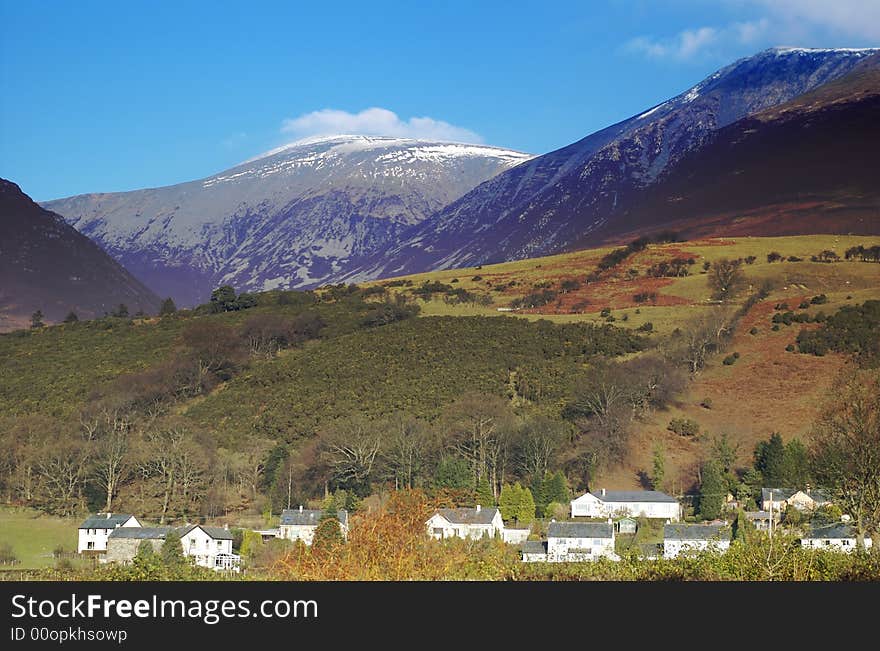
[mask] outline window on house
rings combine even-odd
[[[94,541],[89,541],[87,544],[87,549],[92,550],[94,549]]]
[[[222,548],[222,541],[220,541],[218,540],[216,544],[218,550]]]
[[[190,549],[195,548],[196,544],[196,540],[194,539],[190,539],[189,543]]]

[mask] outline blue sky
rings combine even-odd
[[[880,45],[880,0],[625,0],[562,2],[258,2],[61,2],[0,0],[0,173],[39,201],[84,192],[115,191],[171,184],[207,176],[281,144],[321,131],[356,131],[471,140],[537,153],[551,151],[673,96],[729,62],[773,45],[816,47],[864,47]]]

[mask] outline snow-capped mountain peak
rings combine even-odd
[[[204,301],[218,284],[231,284],[243,291],[301,287],[318,284],[354,256],[365,255],[496,174],[532,158],[529,154],[483,145],[376,136],[346,134],[308,138],[273,149],[221,173],[185,184],[125,193],[81,195],[44,204],[93,239],[161,295],[171,295],[182,306]]]

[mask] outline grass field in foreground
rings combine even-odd
[[[14,565],[15,569],[30,569],[54,566],[53,550],[60,545],[67,551],[75,551],[77,542],[77,530],[80,520],[76,518],[63,518],[46,515],[32,509],[9,507],[0,507],[0,544],[7,543],[11,544],[14,552],[21,564]],[[10,566],[0,565],[0,569]]]

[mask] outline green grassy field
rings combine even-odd
[[[8,507],[0,507],[0,544],[9,543],[20,563],[12,566],[16,569],[32,569],[55,566],[53,551],[60,545],[67,551],[75,551],[77,542],[77,529],[80,519],[49,516],[32,509]],[[4,569],[11,566],[0,565]]]

